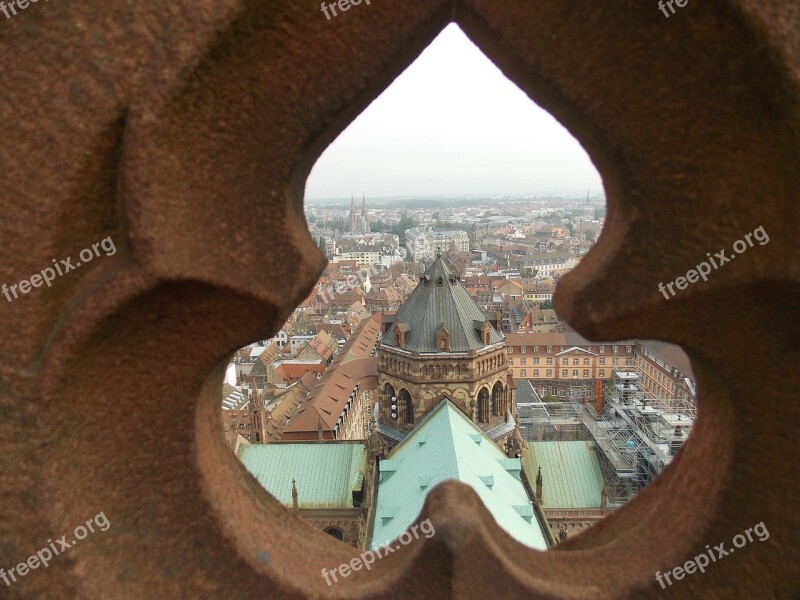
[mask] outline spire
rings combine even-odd
[[[297,480],[293,479],[292,484],[292,494],[293,510],[297,511],[299,508],[298,490],[296,485],[296,481]]]
[[[542,495],[543,481],[541,470],[541,466],[539,466],[537,475],[536,480],[536,490],[535,494],[538,502],[541,503],[542,499]]]

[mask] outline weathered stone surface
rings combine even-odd
[[[798,597],[798,512],[796,508],[800,331],[797,251],[800,136],[800,10],[796,3],[767,0],[693,2],[666,20],[653,2],[373,0],[326,22],[317,2],[206,1],[39,2],[0,23],[0,205],[0,284],[18,282],[110,235],[119,249],[9,304],[0,296],[1,567],[9,568],[102,510],[112,525],[6,588],[5,597],[210,598],[295,597],[387,598]],[[353,553],[285,512],[260,490],[225,448],[217,403],[224,361],[235,348],[275,332],[324,264],[302,220],[304,178],[325,146],[420,53],[453,17],[509,76],[572,130],[603,173],[609,200],[609,225],[592,254],[558,288],[557,307],[581,333],[604,338],[658,338],[682,344],[691,355],[701,389],[702,416],[679,460],[627,508],[550,553],[537,554],[506,539],[473,494],[451,483],[433,491],[426,506],[438,535],[411,545],[329,589],[319,574],[345,561]],[[766,227],[771,243],[753,249],[668,302],[658,293],[657,283],[672,280],[760,225]],[[663,592],[653,577],[763,521],[771,539],[753,543]]]

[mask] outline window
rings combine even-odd
[[[539,370],[534,370],[534,372],[533,376],[538,378],[539,376]]]
[[[552,377],[552,369],[548,369],[547,372],[547,377]]]
[[[522,346],[521,349],[521,353],[526,353],[527,349],[527,347],[526,346]]]
[[[560,391],[560,396],[565,397],[566,395],[566,389],[563,389],[563,387]]]
[[[508,353],[511,354],[513,353],[513,348],[514,347],[510,346],[508,348]]]
[[[562,363],[564,366],[568,366],[569,364],[569,359],[563,359]]]
[[[632,354],[632,347],[630,346],[626,346],[626,353],[630,354],[631,352]]]
[[[626,360],[626,364],[630,366],[632,366],[634,364],[633,359],[629,358],[627,359]]]
[[[584,378],[588,378],[589,376],[589,371],[588,369],[584,369],[583,372],[583,376]]]
[[[584,365],[587,366],[590,364],[590,360],[587,358],[585,358],[583,362]]]
[[[599,346],[599,351],[600,353],[604,353],[605,351],[605,346]]]
[[[599,364],[601,365],[605,365],[605,358],[599,358]]]
[[[612,350],[614,354],[618,353],[618,346],[612,346]]]
[[[562,370],[562,377],[568,377],[568,371],[569,370],[566,369]]]
[[[578,358],[574,358],[573,361],[573,365],[576,366],[580,364],[580,360]]]
[[[577,378],[579,376],[579,372],[576,368],[576,370],[573,370],[572,373],[573,378]]]
[[[540,390],[540,395],[542,396],[546,395],[547,391],[546,386],[541,386],[539,392]]]
[[[534,353],[538,353],[539,351],[539,346],[534,346]]]
[[[521,375],[521,377],[526,377],[526,370],[524,369],[522,369],[520,373]]]
[[[613,365],[616,366],[619,364],[619,359],[617,358],[613,358]]]
[[[601,377],[605,377],[605,371],[606,370],[602,369],[600,370],[599,371],[599,376]]]
[[[547,358],[547,365],[552,365],[553,363],[553,359],[551,358]]]
[[[535,365],[539,365],[539,359],[538,357],[533,359],[533,364]]]
[[[511,366],[515,365],[514,364],[514,359],[510,358],[509,360],[508,358],[508,364]]]
[[[546,348],[547,353],[552,353],[552,346],[547,346],[547,350]]]

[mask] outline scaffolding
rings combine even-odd
[[[600,451],[598,456],[605,483],[609,506],[620,506],[629,500],[653,480],[667,466],[689,436],[696,417],[696,408],[689,403],[666,397],[656,397],[644,389],[642,372],[634,367],[615,371],[611,379],[603,385],[602,401],[595,399],[594,403],[576,400],[581,394],[571,395],[571,399],[581,421],[596,442]],[[582,398],[588,398],[588,392]]]
[[[696,415],[694,404],[674,398],[657,397],[645,390],[643,373],[633,366],[614,371],[612,378],[605,382],[574,380],[570,384],[568,401],[562,402],[543,402],[534,391],[531,401],[518,405],[520,428],[525,441],[538,441],[591,439],[597,443],[598,459],[606,488],[608,508],[622,506],[654,479],[670,462],[690,434]]]

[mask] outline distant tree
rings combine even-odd
[[[596,238],[596,234],[594,230],[590,230],[586,232],[585,236],[587,241],[593,243],[595,242]]]
[[[317,218],[315,215],[312,214],[307,216],[307,222],[311,224],[316,223],[318,219]]]
[[[400,245],[405,245],[405,232],[409,229],[416,227],[418,224],[414,218],[409,216],[407,212],[404,212],[396,226],[392,229],[392,233],[396,234],[400,239]]]
[[[441,215],[439,211],[435,212],[432,215],[433,220],[438,221],[441,219]]]
[[[557,398],[553,396],[548,394],[549,395],[546,395],[541,398],[543,402],[547,403],[551,403],[558,402]]]
[[[606,215],[606,207],[596,207],[594,211],[594,218],[595,220],[599,220],[605,217]]]
[[[553,308],[552,301],[550,300],[546,300],[542,302],[541,302],[539,306],[540,310],[552,310]]]
[[[320,236],[318,243],[318,245],[320,249],[323,254],[327,255],[325,239],[324,237]]]
[[[571,238],[572,236],[573,238],[575,231],[575,227],[574,223],[570,220],[566,221],[565,226],[568,230]]]
[[[370,227],[371,231],[376,232],[383,232],[383,233],[391,231],[391,226],[379,219],[373,220],[370,221]]]

